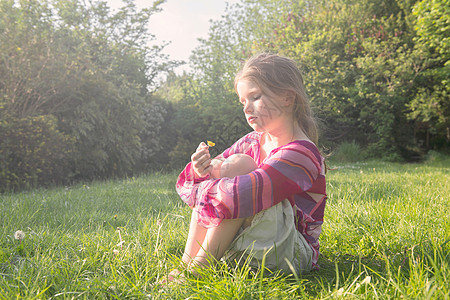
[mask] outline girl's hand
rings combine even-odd
[[[207,145],[203,142],[201,142],[198,147],[195,153],[192,154],[191,159],[192,164],[195,174],[199,177],[204,177],[210,173],[212,171],[213,167],[211,164],[211,160],[209,150]]]

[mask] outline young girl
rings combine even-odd
[[[191,157],[191,161],[180,174],[176,186],[181,199],[193,209],[188,237],[182,260],[190,271],[195,273],[195,267],[209,266],[212,258],[219,259],[223,257],[242,262],[246,260],[253,266],[260,266],[265,255],[265,267],[292,272],[308,271],[316,267],[319,254],[319,239],[326,200],[324,160],[316,146],[318,137],[317,130],[305,91],[302,77],[294,61],[281,56],[270,54],[259,54],[248,60],[235,78],[235,89],[242,104],[246,120],[254,130],[240,139],[215,159],[211,159],[207,145],[202,142]],[[169,280],[177,280],[170,276]]]

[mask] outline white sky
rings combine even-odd
[[[167,0],[160,7],[162,11],[153,15],[150,19],[149,24],[149,32],[155,35],[157,39],[155,44],[161,44],[164,40],[172,43],[165,48],[164,53],[170,55],[170,59],[187,61],[192,51],[198,44],[198,38],[206,38],[210,24],[209,20],[218,20],[225,12],[226,3],[230,4],[238,2],[240,0]],[[141,8],[145,7],[149,7],[153,4],[153,0],[135,0],[136,5]],[[123,6],[122,0],[106,0],[110,7],[114,9]],[[180,68],[181,69],[187,69],[187,65]]]

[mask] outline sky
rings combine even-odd
[[[238,0],[168,0],[159,7],[163,10],[151,16],[149,23],[149,32],[156,36],[156,44],[160,45],[165,41],[172,43],[164,48],[164,53],[169,55],[171,60],[180,60],[187,61],[192,51],[199,45],[198,38],[206,38],[210,24],[210,20],[218,20],[225,13],[226,3],[232,4],[240,1]],[[152,6],[153,0],[135,0],[136,5],[140,8]],[[124,5],[121,0],[106,0],[111,8],[115,9]],[[177,73],[182,71],[188,69],[187,65],[177,69]]]

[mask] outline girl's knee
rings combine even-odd
[[[233,154],[225,160],[222,164],[220,172],[221,177],[229,177],[229,178],[241,175],[247,174],[253,171],[257,168],[257,165],[253,158],[248,155],[244,154]]]

